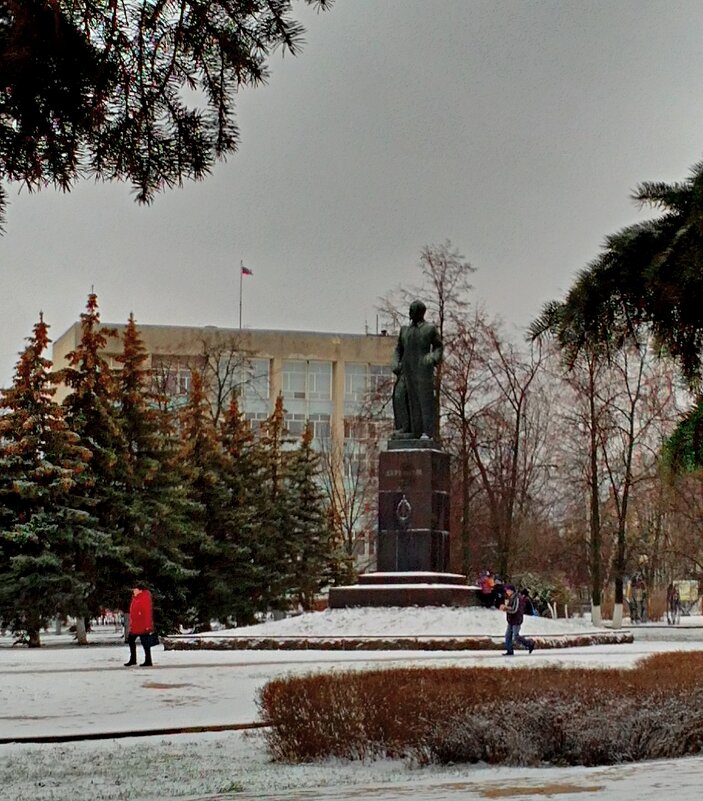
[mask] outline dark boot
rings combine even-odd
[[[144,648],[144,662],[139,666],[152,666],[151,652],[151,648]]]
[[[133,635],[129,635],[127,641],[129,648],[130,653],[128,662],[124,663],[125,667],[134,666],[137,664],[136,643],[136,637]]]

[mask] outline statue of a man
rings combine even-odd
[[[436,430],[436,401],[434,381],[434,368],[442,359],[442,343],[437,328],[424,320],[426,309],[425,304],[416,299],[409,307],[410,324],[401,327],[393,359],[392,368],[397,377],[393,395],[393,404],[395,427],[393,438],[434,438]]]

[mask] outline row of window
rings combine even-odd
[[[332,399],[332,363],[312,360],[286,360],[282,363],[281,386],[284,399],[323,401]],[[362,363],[346,362],[345,367],[345,404],[360,404],[371,395],[387,394],[391,378],[391,367]],[[268,399],[270,395],[270,359],[251,359],[233,369],[227,364],[227,375],[221,374],[221,378],[226,379],[227,389],[236,388],[245,399]],[[189,394],[191,382],[191,368],[177,359],[161,359],[154,361],[154,371],[159,389],[169,395]]]

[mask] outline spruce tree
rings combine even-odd
[[[190,497],[201,509],[202,535],[189,544],[195,576],[190,583],[190,599],[194,624],[198,630],[209,630],[212,620],[227,619],[231,607],[230,598],[232,591],[231,580],[222,566],[227,562],[231,521],[228,492],[224,479],[225,459],[223,451],[219,443],[200,375],[194,371],[188,402],[181,412],[181,434],[182,444],[180,458],[185,470]]]
[[[232,591],[230,614],[238,625],[255,623],[255,612],[266,611],[261,602],[263,595],[262,588],[266,586],[266,570],[258,555],[261,513],[260,472],[262,462],[259,447],[249,423],[240,411],[236,394],[231,398],[220,428],[220,436],[226,459],[225,464],[224,479],[228,492],[229,518],[229,535],[226,557],[221,566],[226,572]]]
[[[13,384],[0,395],[0,518],[0,617],[2,625],[23,636],[31,647],[40,646],[40,631],[52,617],[81,609],[92,588],[91,577],[82,572],[83,554],[99,554],[103,547],[102,535],[94,528],[94,520],[80,507],[81,494],[89,487],[88,466],[91,453],[80,445],[78,436],[69,430],[61,408],[53,399],[56,389],[51,376],[51,362],[42,355],[49,342],[47,325],[41,316],[16,366]]]
[[[119,525],[125,514],[127,477],[130,467],[126,442],[118,418],[116,381],[103,354],[109,338],[116,336],[116,331],[101,326],[97,297],[92,291],[88,297],[85,313],[81,314],[81,337],[77,348],[66,356],[70,366],[59,371],[58,376],[71,391],[63,403],[67,424],[79,435],[81,444],[90,452],[87,510],[94,514],[103,533],[103,547],[100,553],[86,551],[78,556],[77,569],[90,576],[94,588],[86,599],[82,613],[86,618],[97,614],[100,608],[114,601],[124,575],[126,554],[124,547],[120,547]]]
[[[308,423],[297,449],[287,454],[286,467],[286,487],[289,527],[286,533],[292,568],[291,594],[304,610],[311,610],[317,593],[346,572],[343,554],[335,544],[324,492],[319,479],[320,467],[320,455],[313,450],[313,427]]]
[[[260,491],[259,535],[256,544],[256,561],[262,572],[262,581],[257,602],[261,608],[286,609],[290,604],[290,593],[296,572],[293,562],[292,544],[289,534],[291,527],[291,506],[288,500],[284,443],[285,430],[283,400],[279,394],[272,413],[262,426],[258,452],[258,468]]]
[[[197,532],[197,519],[199,508],[189,501],[178,457],[178,444],[172,414],[164,410],[153,389],[152,375],[147,365],[148,356],[134,317],[131,313],[123,335],[123,350],[116,360],[122,367],[116,374],[118,419],[126,446],[126,468],[123,472],[126,492],[122,513],[117,520],[118,537],[127,554],[121,581],[114,583],[118,597],[114,603],[120,608],[126,608],[128,588],[137,580],[152,589],[156,625],[163,631],[174,630],[184,617],[187,609],[187,581],[194,573],[188,568],[187,543]]]

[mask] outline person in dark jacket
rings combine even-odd
[[[127,639],[130,651],[129,661],[124,665],[128,667],[137,665],[136,640],[139,636],[144,652],[144,661],[141,666],[152,666],[151,645],[154,630],[153,621],[153,610],[151,593],[146,589],[139,587],[134,587],[132,591],[132,598],[129,611],[129,633]]]
[[[507,625],[505,637],[505,651],[504,656],[514,655],[514,642],[527,649],[531,655],[535,647],[534,640],[520,636],[520,629],[524,618],[525,604],[525,596],[515,591],[515,587],[511,584],[505,584],[505,602],[501,605],[500,609],[506,612]]]

